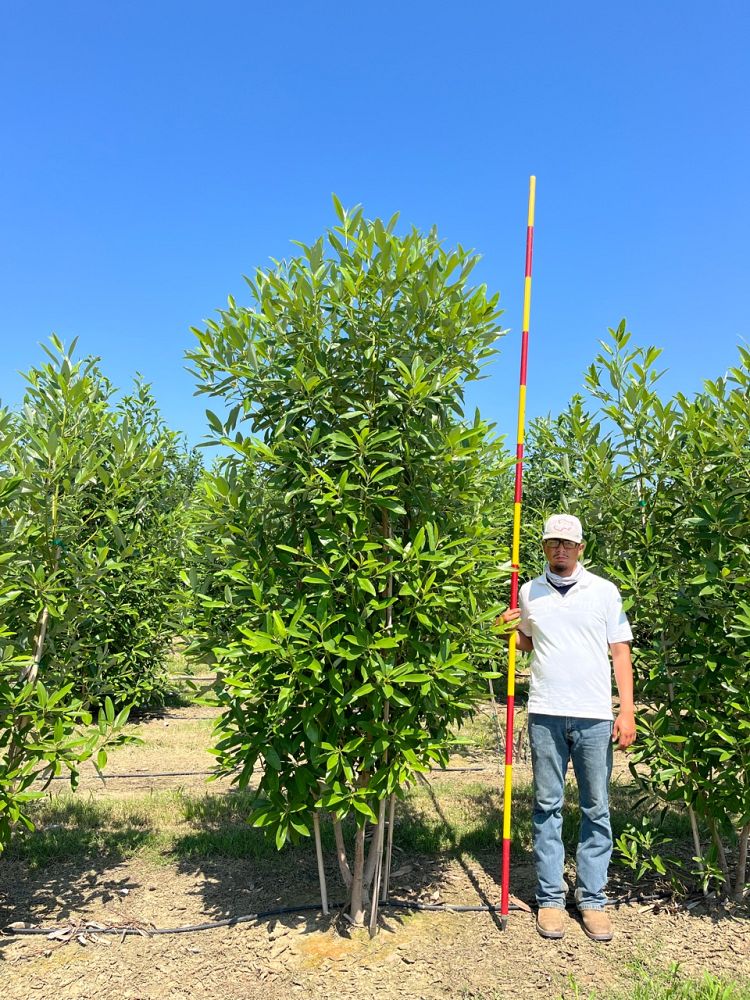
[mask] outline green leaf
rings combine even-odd
[[[207,409],[205,412],[209,424],[212,430],[216,433],[222,435],[224,434],[224,426],[222,422],[215,413]]]
[[[377,823],[377,816],[370,806],[362,800],[357,798],[353,798],[352,801],[353,808],[363,815],[373,823]]]
[[[334,192],[332,195],[332,199],[336,213],[341,222],[344,223],[346,220],[346,213],[340,201]]]

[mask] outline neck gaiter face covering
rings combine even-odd
[[[550,568],[549,563],[545,563],[545,575],[551,584],[564,587],[574,584],[580,577],[583,571],[582,565],[577,562],[575,567],[570,576],[564,577],[554,573]]]

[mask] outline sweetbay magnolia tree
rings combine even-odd
[[[146,386],[137,383],[134,392],[115,403],[115,392],[95,359],[76,360],[54,336],[45,363],[28,370],[22,407],[15,411],[0,408],[0,852],[8,843],[15,825],[33,826],[28,806],[57,775],[66,774],[75,785],[80,764],[92,756],[99,768],[105,766],[108,748],[126,739],[123,729],[130,706],[148,703],[162,690],[161,665],[173,634],[179,567],[179,502],[189,488],[180,472],[191,465],[176,437],[163,426]],[[98,713],[98,725],[92,726],[92,714]]]
[[[477,378],[499,335],[497,297],[467,283],[477,258],[461,248],[445,251],[434,233],[397,236],[392,222],[367,221],[359,208],[347,214],[336,200],[339,224],[296,258],[255,274],[248,308],[234,303],[197,335],[198,347],[189,355],[202,392],[219,397],[228,409],[226,421],[209,412],[211,431],[231,451],[207,482],[203,564],[209,566],[200,652],[210,651],[225,676],[217,748],[218,768],[245,786],[259,761],[264,764],[252,821],[274,833],[277,845],[312,834],[323,811],[333,817],[341,875],[349,891],[351,919],[361,925],[370,900],[370,926],[376,917],[384,844],[386,806],[417,773],[445,762],[452,741],[451,727],[469,712],[486,685],[502,640],[491,629],[497,606],[508,513],[497,510],[497,483],[507,461],[483,419],[463,417],[463,384]],[[348,815],[356,820],[353,856],[348,858],[340,823]],[[368,856],[364,848],[367,824],[374,829]]]

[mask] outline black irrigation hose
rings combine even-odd
[[[181,722],[188,721],[207,721],[214,722],[219,716],[187,716],[158,714],[152,716],[137,718],[128,720],[134,725],[140,725],[163,721],[177,721]]]
[[[104,772],[101,779],[105,782],[109,780],[121,779],[151,778],[193,776],[207,776],[214,775],[215,771],[188,771],[184,772],[156,772],[122,773],[112,774]],[[495,767],[469,767],[463,768],[459,767],[453,768],[437,768],[429,773],[438,774],[445,772],[477,772],[494,771]],[[50,781],[70,781],[68,776],[57,776],[50,779]]]
[[[197,681],[214,681],[217,679],[217,675],[204,675],[174,674],[170,675],[170,679],[178,680]]]
[[[476,905],[442,904],[435,904],[391,900],[385,905],[407,909],[411,908],[419,910],[445,912],[487,912],[500,914],[502,908],[490,904]],[[671,893],[665,892],[646,896],[641,895],[610,899],[605,900],[605,906],[614,906],[627,905],[633,903],[656,902],[663,899],[671,898]],[[531,912],[531,907],[524,905],[509,903],[509,911]],[[569,909],[575,909],[577,904],[573,901],[568,901],[565,907]]]
[[[13,936],[48,936],[61,932],[69,932],[71,938],[81,934],[104,934],[124,936],[151,936],[190,933],[218,929],[280,916],[321,910],[320,904],[302,904],[272,909],[250,914],[197,924],[170,928],[102,927],[83,924],[79,926],[73,924],[49,928],[33,927],[7,927],[2,933]],[[389,900],[380,907],[433,912],[477,913],[484,912],[499,914],[501,908],[490,904],[478,905],[433,904],[416,901]],[[639,895],[607,900],[606,905],[626,905],[633,902],[654,902],[670,897],[671,893],[658,893],[648,896]],[[510,911],[529,912],[531,908],[510,902],[509,907]],[[331,909],[343,909],[345,903],[328,904]],[[569,902],[568,907],[576,905]]]
[[[214,771],[189,771],[185,772],[136,773],[128,774],[110,774],[104,773],[100,778],[105,784],[108,780],[121,779],[129,779],[159,777],[205,776],[214,774]],[[57,776],[50,779],[50,781],[70,781],[69,777],[65,776]]]

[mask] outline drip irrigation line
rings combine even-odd
[[[478,772],[495,771],[495,767],[473,766],[468,767],[455,767],[437,768],[431,769],[428,773],[431,775],[438,775],[445,772],[449,772],[453,773],[460,772]]]
[[[155,722],[166,721],[186,722],[189,721],[206,721],[215,722],[219,715],[205,716],[183,716],[171,714],[154,714],[156,715],[142,716],[140,719],[136,718],[128,720],[135,725],[139,725],[150,724]]]
[[[214,775],[215,771],[185,771],[183,772],[148,772],[126,773],[110,773],[104,772],[101,779],[105,782],[110,780],[119,779],[155,778],[170,777],[197,776],[209,776]],[[438,775],[445,772],[484,772],[495,769],[487,767],[450,767],[446,768],[436,768],[428,773]],[[70,781],[69,777],[63,775],[52,777],[49,781]]]
[[[203,716],[190,716],[168,715],[154,717],[153,721],[159,721],[163,720],[174,721],[206,721],[215,722],[219,715]]]
[[[9,927],[4,929],[4,933],[16,936],[29,936],[48,935],[70,931],[75,938],[76,933],[127,936],[151,936],[179,934],[206,931],[266,919],[272,917],[321,910],[320,904],[302,904],[297,906],[281,907],[244,915],[196,924],[164,928],[132,926],[114,927],[102,927],[97,924],[65,925],[47,928],[37,927]]]
[[[206,776],[216,773],[212,771],[187,771],[185,772],[170,772],[118,774],[112,774],[104,773],[100,779],[105,783],[110,780],[119,779],[130,779],[160,777]],[[57,776],[50,779],[52,781],[70,781],[69,777],[65,776]]]
[[[270,909],[249,914],[196,924],[162,928],[130,926],[118,927],[102,927],[95,922],[48,927],[22,927],[10,926],[4,929],[3,933],[10,936],[47,936],[70,933],[72,939],[80,934],[93,934],[125,936],[147,936],[170,935],[199,932],[235,926],[280,916],[322,911],[321,905],[317,903],[295,905]],[[475,905],[426,903],[418,901],[388,900],[381,907],[429,912],[482,913],[486,912],[499,914],[501,908],[491,904],[479,904]],[[606,906],[627,905],[633,903],[657,902],[671,897],[671,893],[665,892],[645,896],[639,895],[606,900]],[[531,912],[531,907],[510,902],[507,907],[512,911]],[[329,909],[344,909],[347,903],[329,903]],[[575,908],[575,902],[567,902],[566,908]]]
[[[214,681],[217,679],[217,675],[199,675],[177,674],[172,674],[169,679],[195,681],[207,681],[211,680]]]
[[[432,904],[428,903],[390,900],[387,905],[393,907],[423,911],[470,913],[478,912],[501,913],[501,907],[490,904]],[[671,893],[665,892],[646,896],[639,895],[608,899],[605,902],[604,906],[618,906],[636,903],[656,902],[664,899],[671,898]],[[532,912],[532,907],[510,902],[509,909],[514,911],[525,912]],[[574,901],[566,901],[565,909],[575,909],[577,905]]]

